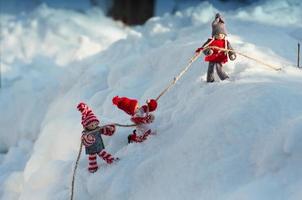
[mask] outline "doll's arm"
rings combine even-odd
[[[147,100],[147,104],[143,106],[142,107],[144,112],[147,113],[155,111],[157,109],[157,105],[158,105],[156,100],[154,99],[149,99],[151,100]]]
[[[134,115],[131,119],[132,122],[136,124],[142,124],[151,123],[153,121],[154,117],[153,115],[149,114],[149,112],[152,112],[156,110],[158,105],[156,100],[154,99],[149,99],[151,100],[147,100],[146,105],[144,105],[140,108],[138,113]]]
[[[143,124],[148,123],[146,121],[146,117],[132,117],[131,120],[133,123],[138,124]]]
[[[149,124],[153,122],[155,118],[153,114],[148,114],[147,116],[141,117],[132,117],[131,120],[133,123],[138,124]]]
[[[236,59],[236,57],[237,57],[235,52],[234,51],[230,51],[229,50],[228,55],[230,59],[231,61],[232,59],[232,61]],[[232,50],[233,50],[233,49],[229,41],[227,41],[227,49]]]
[[[85,147],[88,147],[92,145],[95,141],[96,140],[94,136],[90,134],[83,134],[81,138],[82,142]]]
[[[213,50],[211,49],[206,49],[204,50],[204,47],[207,46],[208,46],[208,45],[212,40],[213,39],[209,39],[202,45],[203,46],[195,50],[196,53],[200,53],[200,50],[201,52],[202,50],[205,55],[209,55],[213,54]]]
[[[115,129],[115,125],[111,124],[110,125],[106,125],[101,127],[100,132],[100,133],[104,135],[111,136],[115,133],[116,127]]]

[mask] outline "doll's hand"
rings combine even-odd
[[[115,125],[114,124],[110,124],[105,126],[101,129],[100,128],[100,133],[107,136],[112,136],[115,132]]]
[[[195,53],[200,53],[203,49],[201,46],[199,49],[198,47],[195,51]]]
[[[229,58],[230,56],[230,60],[234,61],[236,58],[236,54],[230,54]]]
[[[212,49],[206,49],[204,52],[205,55],[208,56],[212,55],[214,52]]]
[[[115,125],[111,124],[109,125],[108,126],[108,127],[111,132],[115,132]]]

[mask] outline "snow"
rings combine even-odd
[[[278,72],[240,56],[233,62],[226,64],[225,68],[232,80],[209,84],[205,83],[207,67],[201,57],[175,86],[159,100],[159,106],[155,114],[156,120],[154,124],[158,134],[141,144],[126,144],[131,128],[119,128],[113,137],[103,137],[108,151],[122,159],[111,167],[99,160],[100,170],[92,175],[87,172],[87,157],[82,153],[76,178],[75,199],[145,199],[190,199],[265,200],[269,199],[284,200],[300,200],[302,193],[301,154],[302,108],[301,71],[295,67],[297,42],[302,40],[300,12],[302,4],[296,1],[276,2],[269,7],[267,2],[260,2],[243,9],[223,10],[229,33],[228,37],[233,47],[238,51],[276,66],[282,66],[283,70]],[[81,117],[75,106],[80,101],[86,101],[103,124],[114,122],[125,124],[130,123],[129,117],[112,105],[111,99],[116,95],[137,98],[142,105],[149,98],[155,98],[187,64],[195,49],[211,35],[210,22],[218,9],[206,2],[176,13],[152,18],[143,26],[126,28],[108,19],[99,10],[91,10],[85,14],[42,6],[21,18],[14,16],[1,16],[1,31],[2,61],[2,86],[0,96],[0,108],[4,113],[0,119],[0,198],[10,200],[69,199],[72,171],[79,147],[82,128],[80,122]],[[280,23],[273,22],[271,18],[257,17],[259,7],[268,15],[281,17]]]
[[[1,9],[1,13],[12,14],[28,13],[35,9],[39,6],[42,5],[46,5],[53,8],[74,9],[74,10],[83,11],[90,9],[91,7],[90,1],[84,0],[63,0],[65,1],[57,0],[38,0],[40,1],[34,0],[21,0],[23,1],[17,0],[12,0],[8,1],[2,0],[0,1]]]

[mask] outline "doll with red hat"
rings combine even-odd
[[[82,138],[82,143],[85,147],[86,154],[88,155],[88,159],[89,163],[88,167],[88,171],[92,173],[97,171],[98,169],[97,160],[97,156],[98,156],[103,159],[106,163],[111,164],[115,161],[119,159],[118,158],[114,158],[111,154],[106,152],[102,137],[101,135],[111,136],[114,134],[115,130],[115,126],[111,125],[99,126],[99,121],[90,108],[84,103],[82,102],[78,104],[77,109],[81,112],[82,116],[82,123],[84,130],[83,129],[81,140]]]
[[[211,46],[226,49],[233,50],[231,46],[229,41],[226,38],[227,32],[225,27],[225,23],[222,17],[219,13],[217,13],[213,22],[212,23],[212,38],[208,39],[202,46],[196,50],[196,53],[200,53],[202,50],[205,55],[205,62],[209,62],[207,74],[207,82],[214,82],[214,68],[216,68],[216,71],[220,79],[223,80],[228,79],[229,77],[223,70],[223,64],[227,62],[229,57],[232,61],[236,59],[236,55],[235,52],[231,51],[225,52],[227,51],[223,51],[213,48],[205,48]]]
[[[136,99],[132,99],[125,97],[119,97],[117,96],[112,99],[113,104],[131,116],[131,121],[136,124],[136,128],[133,132],[133,133],[128,136],[128,143],[137,142],[135,143],[140,143],[146,140],[149,135],[152,134],[152,129],[151,131],[150,125],[154,120],[154,115],[149,112],[151,112],[155,111],[157,107],[157,101],[153,99],[147,101],[146,103],[147,104],[140,107],[137,100]]]

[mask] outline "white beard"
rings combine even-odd
[[[141,136],[146,132],[151,129],[151,125],[150,127],[151,124],[140,124],[136,126],[136,134],[139,136]],[[145,113],[142,107],[138,109],[137,110],[134,115],[134,117],[144,117],[148,114],[146,113]]]

